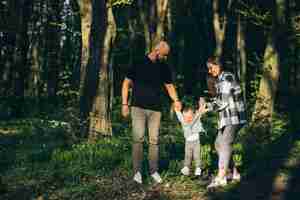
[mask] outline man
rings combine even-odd
[[[149,163],[151,176],[156,183],[161,183],[162,180],[158,172],[158,156],[159,151],[158,147],[159,139],[159,131],[161,116],[161,106],[160,95],[162,91],[162,85],[166,88],[168,94],[174,103],[175,107],[181,108],[181,103],[178,98],[176,90],[171,79],[171,73],[168,66],[163,61],[169,53],[170,49],[169,45],[164,41],[160,41],[151,52],[142,59],[134,64],[133,65],[124,79],[122,87],[122,113],[123,117],[127,117],[129,114],[129,109],[128,98],[129,88],[132,88],[132,99],[131,110],[133,138],[132,154],[133,160],[134,181],[142,184],[141,168],[142,168],[141,164],[143,159],[143,146],[145,130],[147,123],[149,136]]]
[[[208,110],[212,110],[218,112],[219,116],[218,121],[218,133],[217,137],[215,141],[215,147],[217,151],[218,155],[218,175],[214,179],[208,186],[208,188],[223,186],[227,184],[227,173],[232,154],[232,145],[235,136],[240,129],[246,122],[246,116],[244,103],[242,99],[242,92],[240,87],[235,77],[232,73],[224,71],[221,64],[211,57],[207,62],[208,72],[212,77],[216,78],[216,80],[213,87],[207,87],[210,88],[215,88],[216,91],[211,93],[215,93],[215,98],[213,102],[207,104]],[[235,167],[233,170],[233,180],[240,180],[240,175]]]

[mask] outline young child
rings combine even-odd
[[[196,112],[191,106],[186,106],[182,111],[181,113],[181,110],[175,110],[177,117],[180,122],[181,123],[184,134],[185,142],[185,153],[184,166],[181,170],[182,175],[190,175],[190,169],[192,161],[193,159],[195,162],[195,166],[196,168],[194,173],[197,177],[201,175],[201,171],[200,144],[200,140],[199,133],[204,132],[206,132],[205,131],[200,120],[201,114],[202,109],[203,111],[203,106],[201,102],[199,102],[199,108]]]

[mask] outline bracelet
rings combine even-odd
[[[124,105],[128,106],[128,104],[122,104],[124,107]]]

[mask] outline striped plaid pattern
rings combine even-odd
[[[236,80],[234,75],[229,72],[222,72],[218,77],[216,84],[217,96],[213,100],[213,102],[208,104],[209,110],[217,111],[219,113],[218,128],[221,129],[225,126],[229,125],[233,125],[244,124],[247,122],[246,117],[245,107],[242,96],[242,92],[240,86]]]

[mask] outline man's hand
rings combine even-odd
[[[174,104],[174,110],[177,111],[181,111],[182,107],[182,105],[180,101],[175,101]]]
[[[122,107],[121,113],[124,118],[128,117],[129,113],[129,106],[127,104],[123,104]]]

